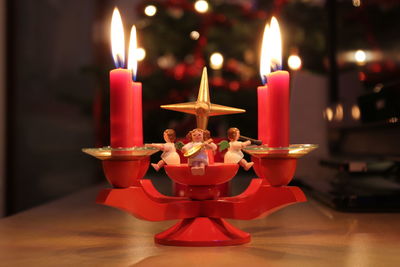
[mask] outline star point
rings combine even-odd
[[[209,89],[208,81],[207,68],[204,66],[202,74],[197,101],[166,105],[162,105],[161,108],[169,110],[191,114],[196,116],[197,126],[198,128],[207,129],[208,119],[211,116],[226,115],[231,114],[242,113],[246,110],[237,108],[220,105],[211,103]]]

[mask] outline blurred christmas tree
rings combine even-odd
[[[186,132],[195,126],[195,116],[160,109],[159,105],[192,101],[197,95],[202,66],[208,66],[211,98],[214,103],[246,109],[246,113],[242,114],[210,118],[209,127],[214,136],[225,136],[225,130],[234,125],[242,130],[243,135],[255,136],[257,128],[256,121],[256,89],[261,83],[258,73],[260,49],[262,34],[265,24],[273,15],[278,18],[281,28],[283,40],[283,68],[289,70],[286,61],[290,55],[296,54],[300,56],[303,70],[327,74],[337,80],[340,71],[359,71],[363,86],[372,88],[378,82],[395,79],[398,75],[398,63],[392,55],[398,43],[397,26],[397,17],[400,6],[398,0],[354,0],[350,1],[322,0],[207,0],[138,0],[131,9],[139,15],[135,22],[138,29],[139,45],[145,49],[146,57],[139,65],[138,80],[143,82],[145,142],[161,141],[163,129],[170,127],[175,128],[179,136],[185,136]],[[109,41],[98,46],[99,61],[95,66],[100,86],[95,98],[95,113],[98,144],[108,145],[110,139],[102,134],[109,132],[103,122],[108,122],[108,86],[108,72],[113,65],[109,56]],[[380,54],[386,51],[391,58],[382,60],[371,60],[360,66],[354,62],[352,54],[359,49]],[[103,11],[100,21],[108,20],[113,3],[103,0],[99,0]],[[332,83],[330,95],[336,95],[337,84]],[[351,55],[343,62],[343,55]],[[209,63],[212,57],[214,64]],[[337,64],[333,61],[337,56]]]
[[[323,20],[322,6],[306,4],[301,1],[229,1],[217,0],[213,1],[171,0],[144,0],[136,7],[140,19],[136,24],[138,28],[140,46],[146,48],[146,59],[140,64],[140,79],[144,85],[145,116],[144,120],[146,141],[160,140],[162,130],[169,127],[175,128],[179,136],[184,136],[186,132],[195,126],[195,118],[192,116],[158,109],[160,105],[190,101],[196,97],[203,65],[208,67],[211,98],[214,103],[246,109],[247,113],[243,114],[210,118],[209,127],[213,134],[225,136],[226,128],[233,126],[239,127],[244,135],[256,136],[256,87],[261,84],[258,72],[258,61],[263,29],[267,20],[273,15],[279,17],[284,35],[284,59],[293,51],[309,57],[304,67],[318,71],[322,70],[325,37],[321,25],[314,22]]]

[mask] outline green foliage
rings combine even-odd
[[[224,150],[229,148],[229,142],[226,140],[224,140],[218,143],[220,153],[221,152]]]
[[[175,148],[178,150],[182,150],[182,148],[184,145],[185,144],[181,141],[175,143]]]

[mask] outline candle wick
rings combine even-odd
[[[263,85],[265,85],[269,82],[268,81],[267,75],[262,75],[262,81]]]
[[[271,72],[274,72],[278,70],[278,65],[274,62],[272,62],[271,65]]]
[[[123,62],[122,58],[120,54],[117,54],[116,57],[116,67],[119,68],[123,68]]]
[[[134,71],[131,70],[132,75],[132,79],[135,83],[136,79],[136,73],[135,75]]]
[[[279,62],[273,61],[271,63],[271,72],[273,72],[277,71],[282,70],[282,66]]]

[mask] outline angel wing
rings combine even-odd
[[[185,144],[181,141],[175,143],[175,147],[177,150],[181,150],[184,145]]]
[[[218,143],[220,153],[221,152],[224,150],[229,148],[229,142],[226,140],[222,140],[222,141]]]

